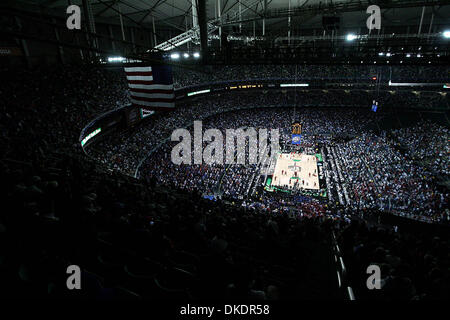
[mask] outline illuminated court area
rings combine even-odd
[[[287,153],[279,153],[277,156],[275,169],[273,174],[272,185],[284,188],[300,189],[301,188],[306,189],[319,190],[319,183],[317,163],[317,159],[315,155],[298,154],[294,153],[293,154]]]

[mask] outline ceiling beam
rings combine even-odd
[[[251,11],[255,12],[255,16],[243,19],[221,23],[221,26],[232,25],[260,20],[265,18],[266,19],[285,18],[290,15],[291,17],[300,16],[306,13],[313,13],[317,15],[330,14],[335,14],[341,12],[349,12],[360,11],[365,12],[369,1],[358,1],[360,2],[343,3],[339,3],[329,6],[324,6],[320,4],[311,5],[307,7],[299,7],[289,10],[285,8],[275,9],[268,11],[266,16],[263,15],[248,7]],[[409,0],[400,0],[393,2],[389,2],[384,5],[382,9],[401,8],[407,8],[429,6],[434,6],[442,4],[450,5],[449,0],[431,0],[427,1]]]
[[[98,5],[104,5],[112,3],[112,5],[114,5],[119,1],[117,0],[114,0],[110,1],[106,1],[102,3],[98,2],[94,4]],[[100,17],[102,14],[110,9],[111,8],[107,7],[105,8],[99,12],[98,12],[93,16],[97,16]]]
[[[159,4],[162,4],[166,2],[168,0],[159,0],[147,11],[149,12],[144,15],[144,17],[138,22],[142,23]]]

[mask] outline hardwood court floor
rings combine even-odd
[[[298,187],[302,187],[305,189],[319,190],[319,180],[318,175],[317,160],[315,155],[295,154],[284,153],[284,154],[277,154],[276,164],[271,185],[275,186],[288,187],[294,185],[297,176],[299,182]],[[281,174],[283,170],[286,174]],[[305,184],[301,184],[303,180]],[[298,174],[295,176],[295,171]],[[290,179],[291,183],[289,184]]]

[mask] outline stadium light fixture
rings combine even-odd
[[[208,89],[204,89],[206,90],[195,91],[197,92],[191,92],[187,93],[187,96],[191,96],[205,93],[208,93],[212,90]]]
[[[194,52],[193,55],[194,58],[199,58],[200,57],[200,53],[196,52]]]
[[[444,38],[445,38],[449,39],[450,37],[450,30],[446,30],[448,31],[444,31],[443,34]]]
[[[171,59],[175,60],[180,58],[180,57],[179,53],[173,53],[170,55]]]
[[[353,34],[349,34],[346,36],[346,40],[348,41],[352,41],[358,38],[357,37],[357,36]]]
[[[108,57],[108,62],[122,62],[126,59],[123,57]]]
[[[280,84],[280,87],[309,87],[309,84],[303,84],[296,83],[292,84]]]

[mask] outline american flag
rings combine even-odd
[[[131,67],[125,68],[125,72],[130,90],[132,104],[147,110],[162,110],[173,109],[175,106],[175,97],[173,83],[172,71],[170,66],[156,65],[158,66],[151,66]]]

